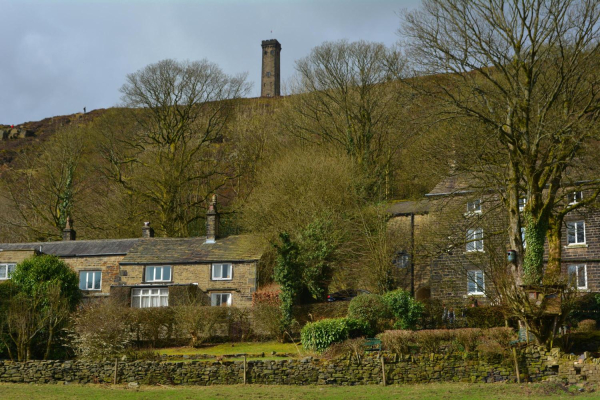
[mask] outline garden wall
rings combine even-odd
[[[413,356],[384,355],[384,365],[386,384],[442,382],[479,382],[516,381],[513,357],[503,359],[499,356],[488,357],[480,356],[476,353],[454,353]],[[383,383],[382,358],[377,355],[361,357],[360,363],[355,357],[335,360],[314,359],[310,357],[300,360],[268,360],[248,361],[246,365],[246,382],[257,384],[293,384],[297,385],[316,384],[358,385]],[[117,383],[136,382],[142,384],[188,384],[192,385],[237,384],[244,383],[244,361],[191,361],[187,362],[137,361],[133,362],[119,362],[117,372]],[[59,361],[36,361],[22,362],[0,361],[0,382],[41,383],[92,383],[113,382],[115,374],[115,362]],[[559,380],[574,383],[581,380],[600,382],[600,359],[586,359],[563,355],[556,350],[546,351],[536,348],[528,348],[519,355],[521,379],[534,381]]]

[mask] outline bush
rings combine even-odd
[[[335,343],[333,344],[325,350],[322,356],[328,359],[334,359],[347,356],[354,358],[359,362],[361,357],[365,351],[365,342],[366,342],[364,338],[355,338],[353,339],[348,339],[340,343]]]
[[[346,318],[339,318],[335,319],[328,319],[306,324],[301,331],[301,341],[303,346],[306,350],[313,351],[322,352],[334,343],[342,342],[348,338],[348,327]]]
[[[73,318],[73,328],[71,345],[79,357],[86,359],[92,359],[111,358],[124,354],[132,344],[132,336],[127,322],[129,318],[129,313],[130,309],[122,307],[114,302],[107,301],[83,306]]]
[[[414,339],[417,346],[421,349],[428,353],[436,353],[440,351],[443,344],[441,343],[451,341],[454,337],[453,331],[445,329],[437,329],[435,330],[424,330],[415,332]]]
[[[383,295],[383,300],[389,311],[394,317],[396,320],[393,328],[410,329],[415,329],[424,309],[424,305],[411,297],[409,292],[402,290],[389,291]]]
[[[377,336],[382,342],[383,348],[394,353],[401,354],[406,354],[410,351],[409,347],[411,343],[414,343],[414,332],[409,330],[389,330]]]
[[[382,296],[375,294],[363,294],[351,299],[348,310],[348,317],[354,319],[365,321],[369,324],[373,333],[382,331],[385,327],[390,317],[390,312]]]
[[[174,307],[153,307],[151,308],[131,308],[129,314],[129,319],[128,323],[135,334],[135,338],[139,345],[148,343],[153,347],[160,347],[173,344],[173,340],[182,337],[177,328]]]
[[[422,314],[419,323],[419,327],[422,329],[438,329],[444,325],[443,317],[444,313],[444,306],[442,301],[435,299],[426,299],[422,301],[423,306],[424,305]]]
[[[593,332],[596,330],[597,324],[595,320],[589,319],[585,319],[587,320],[580,321],[577,327],[577,331],[580,332]]]
[[[464,309],[464,313],[466,320],[466,326],[473,328],[486,328],[501,327],[505,326],[505,317],[503,308],[496,306],[488,306],[486,307],[471,307]]]
[[[482,336],[482,330],[478,328],[465,328],[461,329],[456,329],[453,333],[455,337],[455,341],[464,349],[464,351],[470,352],[475,350]]]
[[[427,353],[437,353],[441,351],[444,346],[449,351],[456,349],[454,345],[458,345],[465,351],[469,351],[479,350],[490,353],[499,354],[504,354],[503,351],[509,348],[510,342],[515,338],[515,334],[512,328],[493,328],[489,329],[467,328],[450,330],[444,329],[415,331],[399,330],[387,331],[378,336],[382,341],[384,348],[390,351],[403,354],[408,353],[413,346]]]
[[[322,352],[334,343],[339,343],[347,339],[362,336],[370,333],[370,326],[366,321],[349,318],[337,318],[333,319],[326,319],[306,324],[301,331],[301,341],[304,348],[310,351]]]
[[[221,307],[201,306],[192,305],[188,306],[178,306],[173,308],[176,319],[183,335],[191,339],[190,345],[194,347],[198,346],[215,335],[215,330],[217,325],[223,318],[225,308]]]

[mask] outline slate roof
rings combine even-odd
[[[162,263],[177,264],[226,261],[252,261],[259,260],[265,250],[265,243],[255,236],[249,235],[240,235],[217,239],[215,243],[206,243],[205,237],[189,238],[158,238],[142,240],[121,260],[120,264],[155,264]]]
[[[430,209],[429,199],[424,199],[416,201],[400,201],[392,204],[388,207],[387,211],[394,216],[408,215],[413,214],[427,214]]]
[[[437,196],[462,193],[471,191],[472,189],[469,183],[469,179],[466,175],[462,174],[457,174],[448,176],[437,184],[426,196]]]
[[[116,255],[124,255],[142,239],[137,238],[131,239],[117,239],[95,240],[82,240],[68,241],[46,242],[14,243],[0,243],[0,250],[32,250],[39,251],[44,254],[55,255],[61,257]]]
[[[145,238],[65,241],[50,242],[10,243],[0,243],[0,250],[34,250],[42,253],[64,257],[105,256],[112,255],[125,255],[119,264],[154,264],[165,263],[176,264],[227,261],[254,261],[260,259],[265,249],[265,243],[255,236],[249,235],[238,235],[218,239],[215,243],[206,243],[206,237],[186,238]]]

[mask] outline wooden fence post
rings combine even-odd
[[[386,386],[386,382],[385,367],[385,362],[383,354],[381,357],[382,374],[382,378],[383,386]]]
[[[244,355],[244,363],[243,367],[244,367],[243,371],[244,373],[243,380],[243,384],[246,385],[247,373],[247,357],[248,356]]]
[[[117,385],[117,381],[118,365],[118,358],[115,359],[114,375],[113,384]]]

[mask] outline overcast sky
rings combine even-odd
[[[340,39],[378,41],[392,46],[398,39],[396,33],[399,23],[398,11],[418,7],[418,0],[133,0],[0,0],[0,124],[14,124],[78,112],[114,106],[121,100],[119,90],[127,75],[161,59],[194,60],[207,59],[218,64],[228,74],[248,72],[248,81],[253,83],[251,97],[258,97],[261,62],[261,40],[276,38],[282,44],[281,65],[283,82],[294,73],[294,61],[307,55],[311,49],[325,41],[335,41]]]

